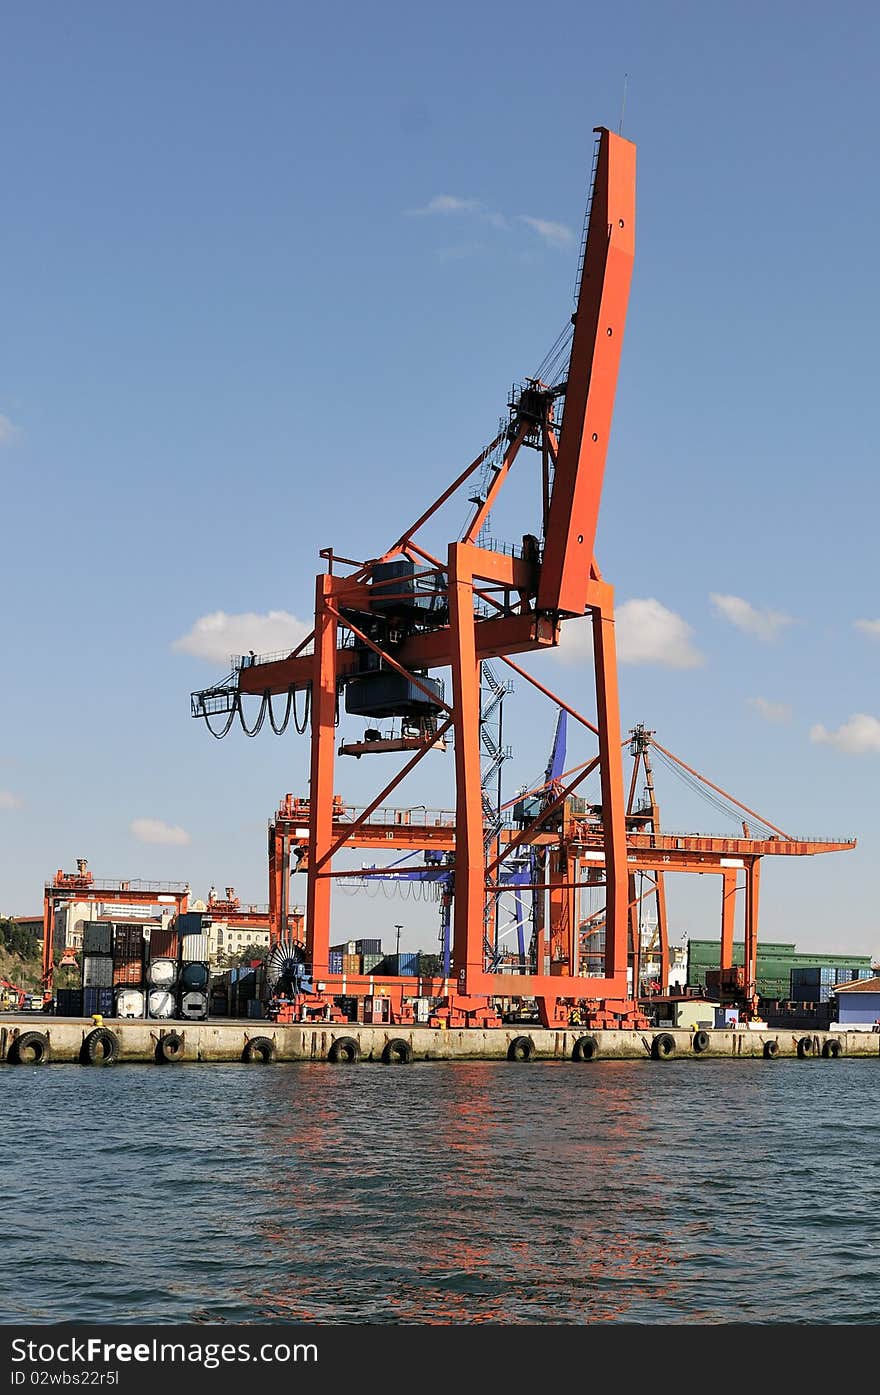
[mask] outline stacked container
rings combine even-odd
[[[117,1016],[142,1017],[144,1012],[144,927],[142,923],[117,923],[114,928],[113,943],[113,985],[115,992],[115,1012]]]
[[[836,968],[828,966],[791,968],[790,991],[791,1000],[796,1002],[825,1003],[830,1000],[832,990],[836,983]]]
[[[177,1012],[176,992],[178,976],[179,937],[177,930],[164,927],[153,927],[150,932],[146,973],[146,998],[147,1016],[161,1020],[175,1017]]]
[[[87,1017],[98,1013],[108,1016],[114,1015],[113,975],[113,924],[107,921],[89,921],[84,925],[83,941],[81,1013]]]
[[[203,925],[203,918],[201,912],[192,912],[177,916],[177,929],[180,940],[180,964],[178,980],[178,1005],[181,1016],[189,1020],[204,1020],[208,1014],[208,998],[210,982],[208,935]]]

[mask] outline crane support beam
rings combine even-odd
[[[476,622],[474,628],[477,656],[481,659],[551,648],[558,643],[558,626],[552,618],[530,614],[509,614]],[[298,692],[309,687],[313,677],[313,658],[307,655],[250,665],[240,670],[238,677],[238,692],[261,696],[266,691],[274,695],[285,693],[291,688]],[[450,629],[442,628],[411,635],[395,652],[395,658],[405,667],[411,669],[429,669],[451,667],[452,651]],[[356,675],[358,659],[353,650],[348,648],[338,651],[337,674],[340,680]],[[498,556],[497,563],[512,561]],[[484,563],[484,570],[489,570],[490,563]],[[532,575],[532,568],[525,574]]]

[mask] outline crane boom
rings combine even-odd
[[[576,310],[562,425],[546,529],[544,553],[537,603],[538,611],[578,615],[585,611],[634,256],[636,147],[602,127],[585,252]]]

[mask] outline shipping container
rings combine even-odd
[[[85,923],[83,930],[83,953],[90,955],[112,955],[113,943],[113,924],[108,921],[91,921]]]
[[[195,961],[183,963],[180,973],[180,989],[185,992],[198,991],[203,993],[207,991],[209,980],[209,968],[207,963]]]
[[[104,987],[87,987],[83,989],[83,1015],[88,1017],[98,1014],[108,1017],[114,1016],[114,993],[111,986]]]
[[[143,980],[144,972],[142,962],[138,960],[131,960],[127,961],[114,961],[113,970],[113,987],[127,986],[134,988],[139,988],[143,986]]]
[[[138,924],[116,923],[114,927],[113,944],[114,959],[130,961],[142,959],[144,947],[144,925]]]
[[[198,991],[189,991],[182,993],[180,1001],[180,1013],[183,1018],[191,1020],[199,1020],[207,1017],[208,1009],[208,999],[206,993]]]
[[[83,956],[82,975],[82,985],[84,989],[104,987],[112,987],[113,979],[113,959],[108,955]]]
[[[135,988],[122,988],[116,991],[115,1005],[116,1009],[116,1016],[122,1018],[143,1018],[145,1009],[145,997],[143,992]]]
[[[55,1011],[57,1016],[66,1016],[79,1017],[83,1015],[83,989],[66,988],[57,990],[55,995],[56,1005]]]
[[[166,927],[152,927],[149,934],[148,949],[150,959],[162,958],[177,959],[179,952],[179,936],[177,930]]]
[[[152,1018],[163,1019],[173,1018],[176,1014],[176,1001],[174,993],[164,988],[155,988],[148,993],[147,1008],[148,1016]]]
[[[175,959],[163,957],[150,960],[147,970],[147,982],[152,987],[172,988],[176,983],[178,974],[178,966]]]
[[[382,955],[382,949],[381,940],[377,939],[361,939],[355,941],[355,952],[364,956],[371,955]]]
[[[389,967],[384,971],[393,976],[419,976],[419,952],[401,952],[400,954],[391,955],[384,961]]]
[[[191,911],[177,915],[175,922],[175,931],[180,936],[193,933],[198,934],[202,933],[203,921],[203,912],[197,911]]]
[[[384,956],[380,953],[366,952],[362,954],[363,972],[367,974],[373,973],[382,962]]]
[[[361,955],[354,953],[348,953],[343,956],[343,963],[342,972],[347,975],[360,975],[362,971],[362,964]]]
[[[329,962],[328,966],[330,974],[341,974],[343,971],[343,964],[344,954],[342,950],[331,949],[329,952]]]
[[[262,1001],[256,998],[247,1000],[246,1009],[246,1014],[248,1018],[261,1019],[265,1018],[265,1007]]]
[[[209,955],[208,934],[201,933],[184,933],[181,938],[181,958],[182,962],[195,961],[207,962]]]

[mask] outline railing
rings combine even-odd
[[[797,835],[789,837],[784,837],[769,830],[766,834],[735,832],[684,831],[665,827],[658,832],[642,831],[637,829],[628,831],[627,838],[661,839],[713,840],[738,843],[747,842],[775,842],[783,846],[813,842],[822,843],[853,843],[857,841],[853,836],[839,837]],[[601,840],[603,836],[601,825],[597,825],[594,829],[585,830],[585,836]]]
[[[396,807],[382,807],[375,810],[365,819],[365,826],[380,825],[384,827],[395,826],[436,827],[455,827],[455,811],[431,809],[420,805],[400,808]],[[364,813],[367,806],[346,806],[334,815],[335,822],[355,822]]]
[[[185,882],[168,882],[114,879],[95,879],[87,883],[76,884],[76,874],[71,874],[70,884],[53,880],[45,882],[45,889],[82,891],[104,893],[104,892],[173,894],[178,895],[191,894],[191,886]]]

